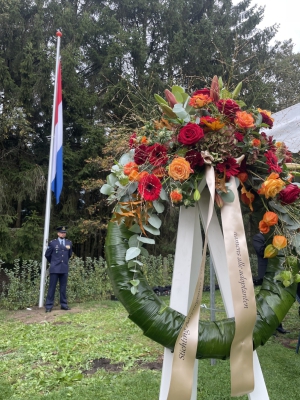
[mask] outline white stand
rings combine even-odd
[[[170,307],[186,316],[191,302],[199,272],[199,267],[201,263],[202,253],[202,241],[198,211],[197,207],[188,209],[181,207],[180,211],[177,238],[174,267],[170,303]],[[208,230],[208,242],[210,251],[218,281],[227,317],[234,317],[234,312],[228,271],[223,236],[217,217],[215,209]],[[256,351],[253,351],[255,387],[254,391],[248,395],[248,400],[269,400],[268,394]],[[166,400],[170,383],[173,355],[169,349],[165,349],[159,400]],[[209,193],[206,188],[202,193],[199,203],[200,207],[200,216],[203,226],[206,227],[209,201]],[[198,360],[195,361],[193,389],[191,400],[197,400]]]

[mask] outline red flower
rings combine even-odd
[[[217,164],[216,167],[217,170],[221,173],[223,173],[225,170],[226,176],[226,178],[230,178],[231,176],[235,176],[239,174],[240,170],[239,169],[239,165],[234,158],[230,157],[225,161],[225,162]]]
[[[152,174],[149,174],[145,176],[139,181],[138,187],[138,191],[142,198],[147,201],[154,201],[158,199],[162,188],[162,185],[160,181],[156,176]]]
[[[242,133],[238,132],[236,132],[234,133],[235,139],[239,142],[243,142],[244,137]]]
[[[198,90],[194,92],[191,96],[191,97],[202,94],[203,95],[211,96],[210,95],[210,89],[204,88],[199,90]]]
[[[299,197],[300,192],[300,188],[296,185],[292,184],[288,184],[284,189],[280,191],[279,196],[279,201],[280,199],[281,203],[290,204],[296,201]]]
[[[216,104],[217,107],[220,112],[226,115],[229,119],[233,120],[237,111],[240,111],[240,107],[239,106],[234,100],[230,99],[220,99]]]
[[[204,165],[204,160],[202,156],[198,151],[191,149],[186,153],[185,158],[189,163],[192,169],[193,169],[196,167],[200,167]]]
[[[198,125],[194,123],[189,123],[182,128],[181,127],[178,137],[178,141],[183,144],[186,145],[191,145],[196,143],[205,136],[202,128]]]
[[[258,108],[258,110],[260,113],[262,117],[262,123],[264,123],[268,125],[270,129],[273,127],[273,123],[274,119],[271,116],[271,112],[266,110],[261,110],[263,109]]]
[[[282,172],[282,170],[280,166],[278,164],[278,160],[275,154],[270,150],[269,150],[264,154],[267,159],[267,161],[266,162],[269,167],[268,172],[269,173],[273,171],[278,173]]]
[[[137,134],[135,132],[130,136],[129,142],[129,146],[132,150],[133,146],[134,148],[136,143],[136,138]]]
[[[157,166],[161,166],[166,164],[168,160],[167,151],[166,147],[160,144],[156,143],[155,144],[149,147],[148,147],[147,151],[149,155],[149,160],[152,165]]]
[[[137,165],[141,165],[145,163],[148,157],[148,151],[147,153],[148,146],[142,144],[136,148],[134,156],[134,160]]]

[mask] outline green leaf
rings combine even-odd
[[[190,120],[190,116],[186,111],[182,104],[175,104],[173,108],[173,112],[175,113],[178,118],[182,119],[186,122],[189,122]]]
[[[107,184],[113,187],[118,179],[115,174],[111,173],[111,174],[107,176],[106,181],[107,179]]]
[[[226,193],[219,191],[218,192],[218,193],[223,200],[225,202],[230,203],[234,201],[234,193],[230,190],[228,189],[227,193]]]
[[[261,125],[262,121],[262,115],[259,113],[257,116],[255,123],[256,127],[257,126]]]
[[[164,188],[162,188],[160,192],[160,195],[159,195],[162,200],[169,201],[169,198]]]
[[[144,248],[142,246],[141,251],[141,255],[145,257],[148,257],[149,256],[149,252]]]
[[[148,220],[149,224],[153,226],[155,228],[159,229],[162,223],[162,222],[159,217],[155,214],[151,214],[149,219]]]
[[[157,94],[154,94],[154,97],[158,104],[163,104],[168,105],[167,101]]]
[[[113,193],[114,191],[113,187],[108,184],[105,184],[101,187],[100,192],[105,195],[109,195]]]
[[[169,106],[164,104],[160,104],[160,106],[163,112],[169,117],[173,119],[177,119],[177,116]]]
[[[134,235],[132,235],[129,239],[128,243],[130,248],[133,247],[138,247],[138,235],[136,234]]]
[[[136,257],[141,253],[141,249],[137,247],[132,247],[130,248],[126,251],[126,253],[125,260],[128,261]]]
[[[160,231],[157,229],[149,225],[145,225],[144,228],[146,231],[154,235],[160,235]]]
[[[134,160],[133,157],[135,152],[131,151],[130,152],[123,154],[119,161],[119,162],[121,165],[125,165],[130,162]]]
[[[137,292],[138,294],[138,290],[136,286],[132,286],[131,288],[131,292],[134,296]]]
[[[142,236],[138,236],[137,239],[139,241],[143,243],[151,244],[155,244],[155,240],[150,238],[147,238]]]
[[[281,213],[287,213],[287,209],[279,204],[272,200],[272,201],[269,202],[269,205],[273,208]]]
[[[234,99],[239,96],[242,86],[242,82],[239,82],[238,84],[232,93],[232,99]]]
[[[223,99],[230,99],[232,96],[231,91],[230,93],[227,89],[223,88],[220,92],[220,98]]]
[[[173,85],[171,90],[174,95],[175,95],[175,92],[184,93],[185,93],[184,87],[183,89],[182,87],[177,85]]]
[[[157,201],[153,201],[153,205],[157,213],[159,214],[163,212],[165,208],[164,204],[163,204],[156,200]]]
[[[176,91],[174,92],[173,93],[176,99],[179,103],[183,103],[183,98],[180,92]]]
[[[138,279],[133,279],[135,280],[131,280],[130,283],[134,286],[138,286],[140,282]]]
[[[131,226],[132,227],[128,229],[130,230],[128,231],[133,232],[138,234],[141,233],[141,230],[138,224],[135,224]]]

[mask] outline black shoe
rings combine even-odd
[[[52,311],[52,308],[46,308],[46,313],[48,313]]]
[[[64,311],[70,310],[72,309],[67,306],[65,307],[61,307],[61,310],[66,310]]]
[[[286,330],[281,326],[280,326],[276,328],[276,332],[277,331],[282,334],[290,333],[291,332]]]

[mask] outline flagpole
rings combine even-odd
[[[45,218],[44,231],[43,244],[42,257],[41,274],[40,285],[39,308],[43,307],[44,303],[45,282],[46,278],[46,269],[47,261],[44,255],[48,245],[48,241],[50,221],[51,197],[52,197],[51,186],[51,177],[53,161],[54,132],[55,128],[55,112],[56,108],[57,86],[57,80],[59,63],[60,49],[60,42],[62,34],[59,30],[56,32],[57,42],[56,63],[55,74],[54,95],[53,102],[52,125],[51,130],[50,151],[48,171],[47,191],[46,204]]]

